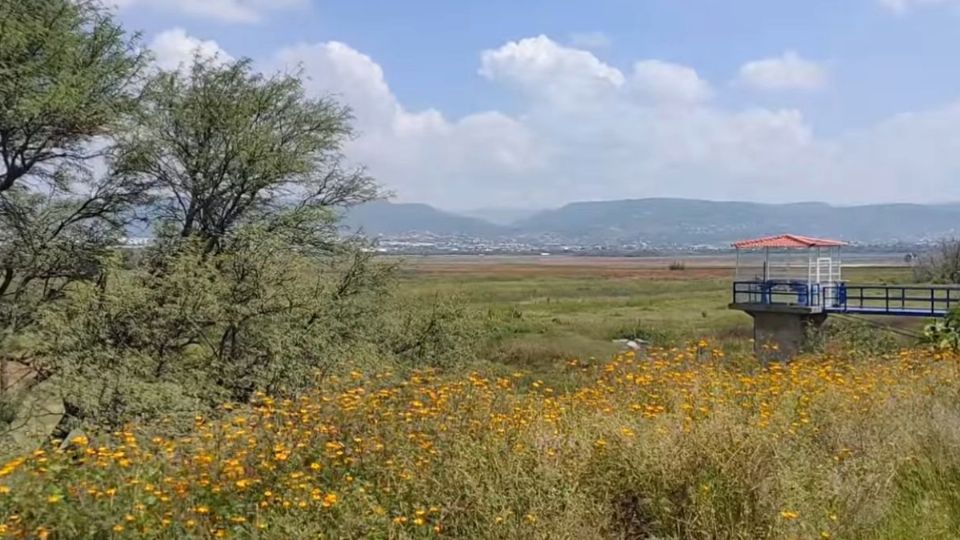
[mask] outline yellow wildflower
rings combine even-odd
[[[788,510],[784,510],[780,512],[780,516],[784,519],[788,521],[797,519],[799,517],[799,513],[795,511]]]

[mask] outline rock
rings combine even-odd
[[[36,449],[49,439],[65,414],[65,407],[55,384],[52,380],[46,380],[23,392],[19,409],[15,418],[10,426],[9,436],[15,448],[21,452],[28,452]]]
[[[626,349],[639,352],[641,351],[645,351],[650,342],[640,339],[618,339],[613,341],[614,343],[618,343],[624,346]]]

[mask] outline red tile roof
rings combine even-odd
[[[772,236],[755,239],[739,241],[732,244],[736,249],[769,248],[803,248],[826,247],[838,247],[846,245],[843,241],[823,239],[791,234],[781,234],[783,235]]]

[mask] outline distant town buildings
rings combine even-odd
[[[643,241],[575,242],[568,239],[557,239],[547,235],[512,237],[493,239],[477,238],[465,235],[436,235],[429,233],[409,233],[400,235],[385,235],[374,238],[376,252],[391,254],[410,254],[427,255],[431,254],[524,255],[549,256],[554,255],[635,256],[677,253],[701,253],[706,254],[731,251],[728,241],[714,244],[656,243]],[[936,244],[935,240],[910,243],[898,242],[865,244],[851,243],[847,253],[867,252],[900,253],[904,254],[921,252]]]
[[[549,235],[508,237],[494,239],[473,237],[468,235],[438,235],[430,233],[415,232],[401,235],[384,235],[370,239],[372,244],[367,251],[385,254],[408,255],[522,255],[544,256],[561,255],[606,256],[637,256],[679,253],[695,253],[706,254],[727,252],[731,250],[729,243],[725,242],[713,244],[691,244],[675,242],[658,243],[642,241],[577,242],[569,239],[559,239]],[[932,239],[913,242],[861,243],[851,242],[847,254],[866,253],[898,253],[908,261],[937,244],[939,240]],[[147,247],[154,241],[149,237],[128,237],[121,240],[122,247],[132,249]]]

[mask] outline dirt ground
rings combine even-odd
[[[488,275],[506,278],[551,276],[556,277],[587,277],[640,278],[656,280],[682,280],[732,277],[734,260],[730,258],[712,257],[667,258],[659,257],[654,258],[546,256],[542,257],[524,256],[511,257],[505,256],[428,256],[402,258],[405,268],[422,275]],[[680,259],[686,267],[682,270],[669,270],[669,264]]]
[[[526,277],[583,277],[636,278],[667,281],[721,278],[733,278],[736,258],[732,255],[660,257],[601,257],[549,256],[455,256],[409,256],[392,258],[401,262],[405,271],[421,275],[448,276],[458,275],[471,276],[494,276],[504,279]],[[846,268],[892,267],[901,265],[896,258],[851,258],[843,263]],[[684,270],[670,270],[669,266],[676,261],[682,262]]]

